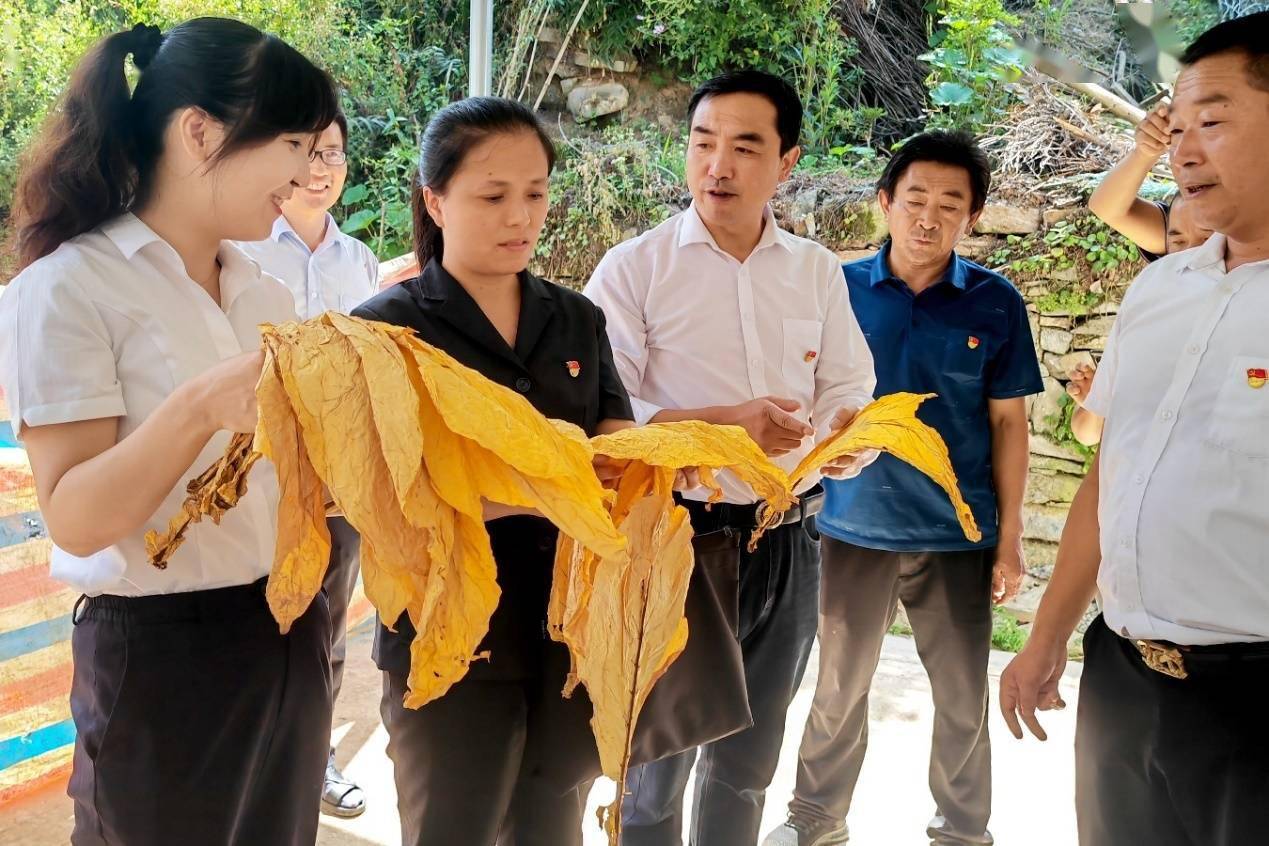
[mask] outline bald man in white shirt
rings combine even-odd
[[[1087,405],[1107,420],[1100,454],[1073,503],[1054,574],[1027,645],[1001,676],[1001,706],[1015,736],[1022,737],[1019,719],[1044,740],[1035,712],[1063,707],[1057,685],[1065,664],[1067,640],[1095,593],[1100,592],[1102,614],[1087,630],[1076,740],[1077,806],[1081,846],[1243,846],[1266,842],[1264,808],[1269,805],[1269,607],[1269,194],[1269,169],[1263,153],[1269,133],[1269,16],[1267,12],[1223,23],[1203,35],[1186,51],[1170,114],[1171,162],[1199,225],[1217,232],[1201,247],[1161,258],[1136,280],[1125,298]]]
[[[871,400],[875,382],[870,351],[852,312],[839,263],[830,250],[779,229],[767,203],[797,162],[802,107],[790,85],[770,75],[749,71],[725,75],[702,85],[691,99],[687,176],[693,205],[656,228],[611,250],[596,269],[584,293],[604,309],[616,362],[639,423],[695,419],[742,426],[778,464],[790,471],[817,441]],[[817,624],[819,553],[813,515],[819,504],[818,477],[801,484],[802,503],[750,553],[744,549],[755,518],[755,492],[730,474],[719,474],[726,499],[707,512],[704,491],[688,492],[685,504],[691,513],[698,574],[710,572],[718,607],[739,609],[739,616],[712,654],[696,655],[708,638],[696,613],[697,584],[688,592],[693,641],[655,690],[640,723],[641,730],[712,741],[701,747],[691,841],[696,846],[754,846],[765,796],[779,756],[786,710],[803,676]],[[693,749],[636,769],[627,780],[623,845],[681,844],[684,789],[698,750]],[[716,741],[717,734],[694,734],[693,712],[706,709],[719,719],[714,728],[734,732],[721,718],[747,702],[753,725]],[[857,473],[876,453],[851,458],[825,471],[835,474]],[[674,708],[662,707],[676,692],[693,689],[701,695]],[[730,671],[742,676],[734,701],[728,696]]]

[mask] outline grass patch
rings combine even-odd
[[[1021,650],[1027,641],[1028,633],[1009,612],[997,606],[993,608],[992,647],[998,650],[1015,653]]]
[[[888,633],[894,635],[908,637],[913,635],[913,629],[904,621],[896,621],[890,628]]]

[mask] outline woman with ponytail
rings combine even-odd
[[[290,193],[307,185],[314,141],[337,114],[336,94],[327,75],[286,44],[238,21],[200,17],[163,32],[145,25],[104,38],[85,55],[20,174],[14,214],[22,270],[0,299],[0,369],[13,419],[29,454],[43,517],[54,544],[51,573],[84,593],[73,612],[71,709],[77,733],[69,791],[76,811],[72,844],[247,846],[314,843],[330,719],[330,622],[323,596],[282,636],[266,608],[262,583],[273,561],[278,492],[271,468],[256,467],[243,501],[218,526],[196,525],[164,571],[149,565],[144,538],[180,509],[186,480],[221,456],[231,433],[255,430],[255,386],[262,366],[257,324],[294,319],[293,297],[229,242],[265,239]],[[130,91],[125,68],[129,55],[140,74]]]
[[[546,217],[554,147],[529,108],[512,100],[476,96],[453,104],[437,112],[424,133],[413,199],[415,248],[421,275],[382,292],[352,312],[356,316],[404,326],[492,380],[519,392],[544,415],[573,423],[593,435],[633,426],[631,406],[613,361],[602,312],[580,294],[536,277],[527,271]],[[502,595],[480,650],[489,660],[473,662],[466,676],[439,699],[413,711],[403,706],[414,631],[408,616],[380,622],[373,655],[385,678],[380,711],[389,736],[387,751],[394,765],[403,846],[582,846],[581,822],[589,782],[600,774],[588,698],[579,688],[569,700],[561,696],[570,667],[567,649],[548,638],[545,618],[558,531],[538,513],[487,503],[485,514]],[[600,457],[596,469],[602,479],[610,477],[613,465]]]

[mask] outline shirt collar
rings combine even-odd
[[[221,266],[220,284],[221,292],[221,309],[227,312],[238,295],[261,281],[262,273],[258,264],[236,245],[228,241],[222,241],[217,256]],[[152,243],[161,243],[174,264],[173,269],[185,274],[185,268],[174,248],[130,211],[104,224],[100,230],[116,245],[126,260],[131,260],[142,248]]]
[[[556,310],[551,286],[526,271],[518,274],[522,290],[518,327],[514,350],[508,345],[466,290],[436,259],[432,259],[416,281],[406,282],[407,289],[420,308],[436,315],[488,351],[519,367],[526,361],[551,322]]]
[[[222,241],[217,255],[221,266],[220,282],[222,309],[228,312],[234,301],[240,294],[261,282],[264,275],[258,263],[237,245],[228,241]]]
[[[432,258],[418,278],[424,297],[429,300],[444,301],[452,297],[470,300],[470,296],[458,281],[444,268],[439,260]],[[527,271],[521,271],[518,275],[524,292],[545,300],[553,300],[554,296],[547,284]]]
[[[284,215],[279,215],[274,224],[270,239],[279,242],[288,237],[308,251],[308,245],[295,231],[292,226]],[[341,243],[340,239],[342,234],[335,220],[331,214],[327,212],[325,233],[316,250],[310,251],[315,254],[322,251],[332,245]]]
[[[679,231],[678,247],[683,247],[692,244],[706,244],[719,252],[723,252],[701,218],[694,202],[683,213]],[[781,229],[777,223],[769,203],[763,209],[763,229],[758,242],[755,246],[753,254],[774,244],[791,251],[789,239],[795,237]]]
[[[147,225],[131,212],[127,212],[102,225],[101,230],[115,245],[120,251],[125,259],[131,260],[142,247],[154,242],[167,243]]]
[[[1186,269],[1198,271],[1213,269],[1222,276],[1225,272],[1225,257],[1227,244],[1225,236],[1219,233],[1214,233],[1204,244],[1190,251],[1191,255],[1184,265]]]
[[[874,258],[870,276],[870,285],[874,287],[893,278],[901,282],[891,271],[889,263],[890,250],[892,242],[888,239]],[[953,286],[962,291],[966,289],[968,277],[968,267],[965,261],[957,253],[953,252],[948,266],[941,278],[940,282],[950,282]]]

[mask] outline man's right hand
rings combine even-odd
[[[1082,408],[1091,390],[1095,369],[1085,364],[1079,364],[1069,374],[1070,380],[1067,386],[1067,392],[1078,406]]]
[[[1041,741],[1047,740],[1047,735],[1036,717],[1035,711],[1060,710],[1066,707],[1057,688],[1067,662],[1066,645],[1064,641],[1044,641],[1032,637],[1001,674],[999,697],[1001,711],[1011,733],[1018,739],[1023,739],[1023,734],[1019,719]]]
[[[1169,108],[1168,103],[1161,103],[1144,118],[1137,126],[1135,130],[1135,137],[1136,149],[1139,154],[1157,160],[1167,151],[1170,145],[1170,125]]]
[[[778,457],[797,449],[805,438],[810,436],[815,432],[809,425],[791,415],[800,409],[800,404],[794,400],[768,396],[756,399],[730,408],[723,423],[741,426],[768,456]]]

